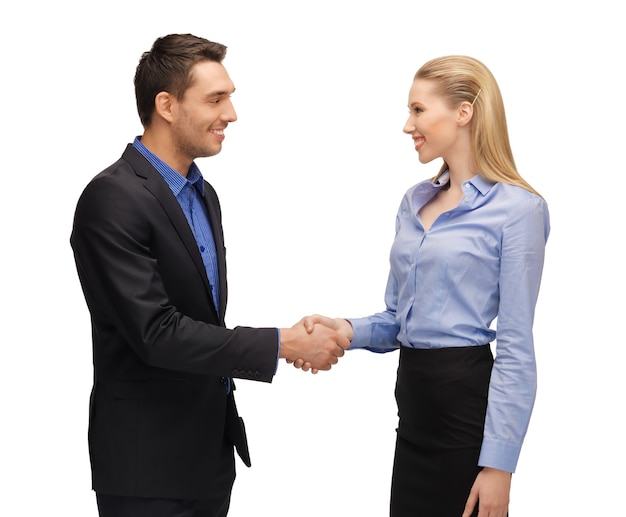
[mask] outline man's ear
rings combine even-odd
[[[463,127],[470,123],[473,117],[473,107],[471,103],[467,102],[463,102],[459,107],[458,112],[458,117],[457,121],[459,125]]]
[[[173,118],[175,107],[175,100],[171,94],[167,92],[159,92],[155,98],[155,114],[156,114],[163,119],[169,122],[171,122]]]

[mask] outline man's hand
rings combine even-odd
[[[309,334],[313,333],[316,328],[325,327],[335,331],[342,335],[350,341],[353,336],[353,330],[351,325],[347,320],[339,318],[332,318],[316,314],[304,317],[296,325],[303,325],[306,330]],[[318,369],[314,367],[311,363],[300,357],[297,360],[287,359],[287,363],[293,363],[295,368],[300,368],[305,372],[310,370],[314,374],[318,373]]]
[[[300,360],[316,373],[319,370],[330,370],[332,366],[338,362],[338,358],[343,356],[350,343],[349,339],[344,335],[331,328],[321,325],[317,325],[314,330],[308,331],[302,320],[290,328],[281,329],[280,357],[286,359],[290,364]]]
[[[511,483],[511,473],[493,468],[489,468],[485,467],[478,475],[470,492],[462,517],[469,517],[477,504],[479,505],[478,517],[506,517],[508,513],[509,498]]]

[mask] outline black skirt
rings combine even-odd
[[[480,469],[478,462],[483,435],[489,384],[493,358],[489,344],[459,348],[417,349],[401,347],[396,388],[399,420],[391,490],[391,517],[461,517],[472,486]]]

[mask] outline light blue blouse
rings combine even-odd
[[[491,184],[478,175],[463,184],[464,195],[457,207],[440,215],[427,232],[424,228],[417,212],[449,181],[447,172],[437,182],[424,181],[409,189],[401,203],[396,220],[396,236],[390,252],[390,271],[385,295],[386,311],[364,318],[349,319],[355,329],[351,349],[362,348],[377,352],[387,352],[403,346],[413,348],[431,348],[481,345],[496,341],[496,354],[490,385],[487,414],[479,465],[514,472],[534,404],[536,388],[536,369],[532,328],[543,267],[545,246],[550,230],[548,206],[543,199],[522,188],[502,183]]]

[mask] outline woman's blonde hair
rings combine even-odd
[[[501,182],[519,186],[533,193],[539,195],[520,175],[516,168],[509,140],[504,105],[498,84],[489,69],[481,62],[471,57],[458,55],[452,55],[433,59],[424,64],[416,73],[414,79],[427,79],[436,83],[435,92],[447,100],[449,106],[454,108],[467,101],[474,106],[471,134],[472,151],[481,175],[487,180],[493,182]],[[434,179],[435,180],[449,168],[446,161]]]

